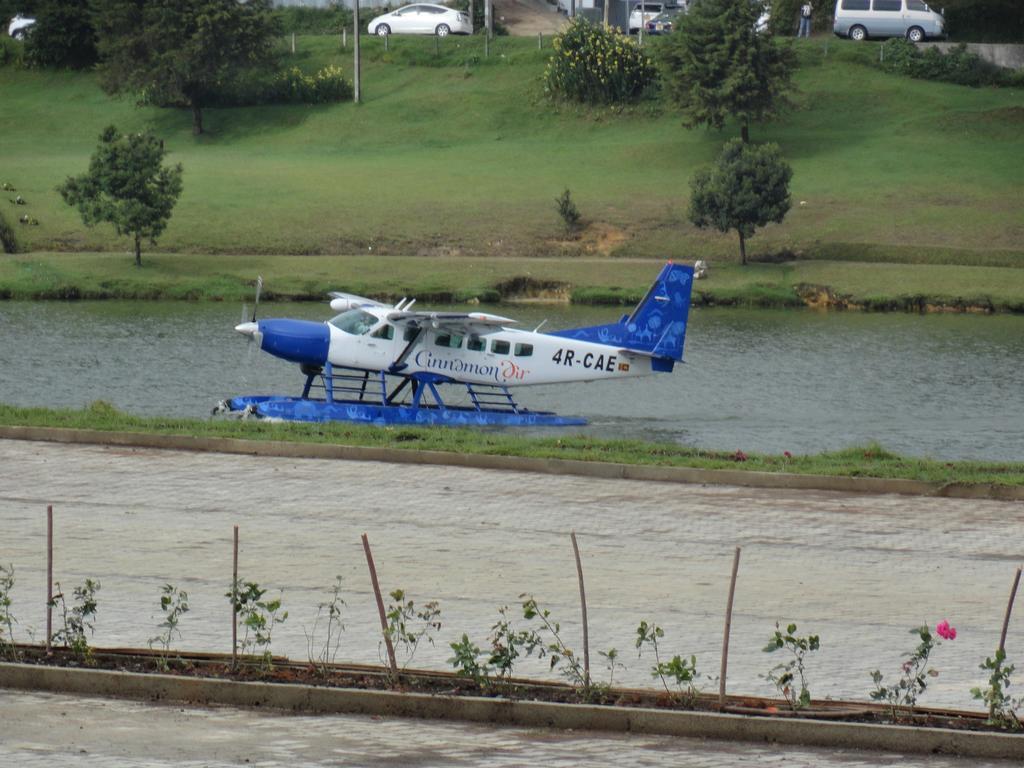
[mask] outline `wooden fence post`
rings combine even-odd
[[[52,626],[53,600],[53,510],[52,505],[48,505],[47,510],[47,598],[46,627],[46,656],[52,655],[52,637],[53,633]]]
[[[727,668],[729,643],[734,599],[741,548],[736,546],[733,564],[726,612],[720,673],[719,700],[719,710],[723,709],[725,705]]]
[[[367,534],[363,533],[361,537],[378,609],[381,626],[389,661],[393,683],[398,683],[398,668],[394,649],[388,628],[385,610]]]
[[[231,587],[232,635],[232,670],[237,669],[237,613],[238,591],[238,564],[239,542],[239,526],[234,524],[233,531],[233,575]]]
[[[584,678],[585,688],[589,690],[590,684],[590,664],[588,618],[585,589],[580,554],[575,532],[573,530],[571,537],[574,553],[577,572],[581,604],[583,632],[584,670]]]
[[[1022,574],[1022,567],[1017,567],[1004,617],[999,645],[999,651],[1004,651],[1005,647],[1005,642],[1011,613],[1016,594]]]

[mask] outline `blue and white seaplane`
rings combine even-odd
[[[523,330],[512,327],[517,321],[488,313],[413,310],[414,300],[403,299],[393,306],[351,294],[331,293],[330,307],[338,314],[326,323],[292,319],[254,319],[235,328],[273,356],[298,364],[306,379],[301,396],[242,396],[223,401],[217,408],[261,417],[316,422],[338,420],[384,424],[407,424],[564,426],[586,424],[586,419],[528,410],[518,405],[510,391],[513,387],[627,378],[672,371],[676,362],[681,362],[691,297],[693,267],[668,263],[634,311],[614,323],[556,331]],[[469,395],[465,405],[447,405],[440,390],[460,386]]]

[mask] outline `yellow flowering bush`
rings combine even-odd
[[[340,101],[351,98],[353,92],[351,84],[344,78],[343,70],[334,64],[320,70],[314,75],[307,75],[295,66],[277,76],[271,87],[268,101],[275,102],[316,104]]]
[[[578,16],[565,31],[553,39],[553,51],[544,74],[545,91],[553,97],[588,103],[617,103],[637,98],[655,81],[656,71],[652,62],[631,39],[616,30],[593,24]]]

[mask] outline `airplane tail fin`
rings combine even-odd
[[[693,267],[669,262],[665,266],[644,297],[631,314],[625,316],[617,323],[551,332],[553,335],[618,346],[665,360],[667,370],[672,370],[669,361],[682,361],[684,343],[690,305],[693,276]]]

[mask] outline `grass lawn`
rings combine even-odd
[[[251,301],[257,273],[265,278],[264,298],[323,300],[329,290],[343,290],[393,300],[406,296],[442,302],[515,300],[527,285],[528,292],[583,303],[637,303],[662,265],[658,260],[599,258],[512,258],[494,259],[441,255],[430,258],[428,270],[422,257],[394,256],[302,256],[161,254],[145,254],[141,270],[131,266],[131,255],[104,253],[32,253],[0,258],[0,298],[28,299],[65,298],[111,298]],[[709,278],[695,283],[695,303],[758,306],[801,306],[816,286],[826,287],[836,296],[871,309],[920,308],[922,303],[1000,311],[1024,312],[1024,281],[1019,270],[1003,267],[933,265],[926,268],[906,264],[802,261],[779,264],[723,265],[713,267]]]
[[[548,52],[537,51],[535,39],[499,38],[484,61],[481,40],[451,37],[440,42],[441,57],[435,59],[433,39],[394,38],[388,53],[379,39],[364,39],[364,103],[207,110],[207,134],[195,139],[187,111],[144,108],[103,95],[92,74],[0,68],[0,182],[12,183],[29,204],[16,207],[0,196],[0,208],[10,222],[23,212],[39,220],[39,226],[15,226],[24,246],[33,251],[128,251],[128,242],[107,226],[87,229],[53,189],[61,180],[85,169],[103,126],[113,123],[123,130],[151,129],[165,139],[172,161],[185,165],[185,190],[159,246],[161,251],[200,254],[349,254],[345,259],[279,263],[290,283],[374,288],[373,262],[354,261],[351,255],[470,256],[475,274],[464,278],[465,262],[450,271],[455,279],[490,285],[492,257],[612,256],[655,260],[709,258],[716,265],[736,258],[736,237],[698,231],[685,221],[690,175],[715,156],[723,140],[738,131],[683,130],[676,111],[657,97],[622,111],[549,104],[542,96],[540,78]],[[783,224],[769,226],[750,241],[753,255],[789,253],[807,259],[1015,267],[1024,266],[1024,93],[1010,89],[975,89],[888,76],[865,63],[878,48],[825,38],[800,43],[797,107],[777,123],[753,127],[752,139],[777,141],[793,166],[793,209]],[[300,37],[294,63],[310,71],[334,62],[351,72],[351,56],[334,37]],[[564,242],[553,199],[568,187],[589,226],[580,241]],[[231,260],[210,257],[207,272],[230,286],[243,271]],[[867,292],[879,273],[849,269],[850,285]],[[195,278],[191,263],[183,261],[176,278],[184,284]],[[46,255],[43,259],[57,275],[65,268]],[[438,287],[446,268],[432,261]],[[991,273],[996,288],[1008,282],[1001,273]],[[397,261],[378,268],[387,278]],[[122,278],[133,280],[126,260]],[[646,268],[634,282],[646,283]]]
[[[800,456],[748,454],[738,461],[736,453],[707,451],[670,444],[620,440],[604,440],[579,436],[532,438],[475,430],[444,427],[375,427],[337,422],[324,424],[282,423],[248,420],[202,420],[135,417],[115,410],[109,404],[97,402],[82,410],[64,410],[14,407],[0,403],[0,424],[7,426],[53,427],[278,441],[388,447],[405,450],[427,450],[467,454],[502,455],[618,463],[826,475],[911,479],[939,483],[1024,485],[1024,464],[1017,462],[949,462],[898,456],[876,445],[853,447],[832,453]]]

